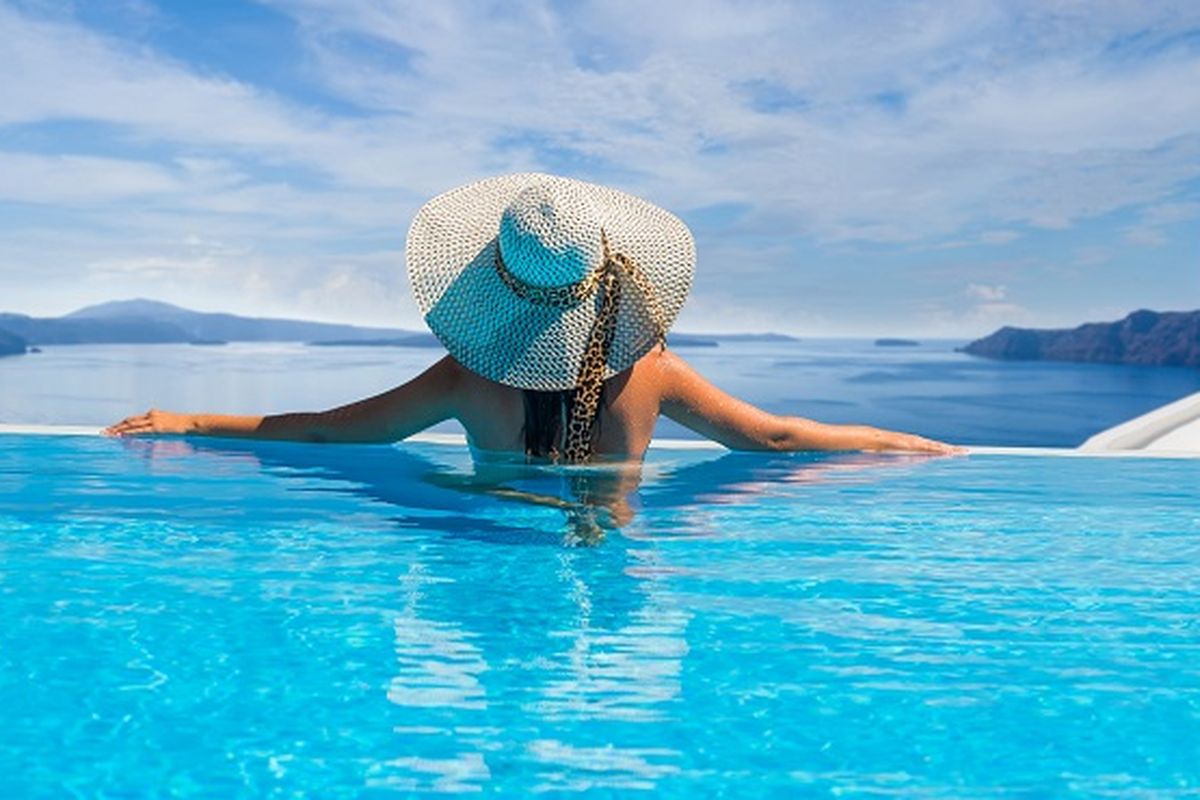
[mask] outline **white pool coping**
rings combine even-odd
[[[1036,457],[1134,458],[1200,459],[1200,451],[1190,450],[1145,449],[1137,450],[1116,450],[1072,448],[982,446],[967,447],[968,455],[990,455]],[[9,434],[63,436],[100,436],[102,429],[96,426],[74,425],[0,424],[0,435]],[[722,445],[706,440],[656,439],[650,444],[652,450],[726,451]],[[405,441],[460,446],[466,446],[465,435],[456,433],[422,433],[410,437]]]
[[[967,448],[969,455],[1036,456],[1047,457],[1151,459],[1200,459],[1200,452],[1187,450],[1085,450],[1081,448],[1017,447],[995,446],[973,446]]]
[[[1200,453],[1200,391],[1108,429],[1091,437],[1080,446],[1081,450],[1090,452],[1119,451],[1186,452]]]
[[[100,436],[101,429],[96,427],[71,425],[35,425],[13,424],[0,424],[0,434],[27,434],[65,436]]]

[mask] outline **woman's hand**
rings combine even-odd
[[[193,415],[166,411],[155,409],[151,409],[143,414],[128,417],[102,431],[103,435],[120,437],[125,436],[183,434],[193,431]]]
[[[881,430],[878,437],[868,449],[883,451],[917,453],[925,453],[943,455],[961,455],[969,452],[964,447],[953,445],[911,434]]]

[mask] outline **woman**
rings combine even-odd
[[[665,346],[665,338],[690,288],[696,256],[691,234],[679,218],[643,200],[603,186],[550,175],[527,173],[485,179],[434,198],[417,213],[406,242],[406,261],[415,296],[429,326],[450,352],[418,377],[383,394],[322,412],[258,416],[184,414],[155,410],[125,419],[105,430],[110,435],[190,434],[326,442],[396,442],[448,418],[460,421],[473,448],[577,464],[600,459],[641,460],[660,412],[733,450],[847,450],[955,453],[961,449],[921,437],[859,425],[833,425],[765,412],[714,387]]]

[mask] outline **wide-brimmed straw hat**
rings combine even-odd
[[[692,283],[696,249],[688,227],[678,217],[638,197],[597,184],[540,173],[522,173],[490,178],[463,186],[432,199],[419,210],[408,233],[405,256],[415,299],[429,327],[458,361],[477,374],[506,385],[534,390],[565,390],[599,382],[630,367],[664,338],[679,312]]]

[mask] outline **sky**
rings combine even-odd
[[[697,236],[698,260],[694,290],[676,328],[693,332],[776,331],[803,336],[981,336],[1004,324],[1050,327],[1117,318],[1134,309],[1200,309],[1200,2],[957,1],[953,3],[564,0],[483,3],[386,0],[0,0],[0,310],[50,316],[111,299],[150,297],[194,308],[421,329],[402,263],[406,229],[422,201],[472,179],[535,169],[601,182],[646,198],[679,214]]]

